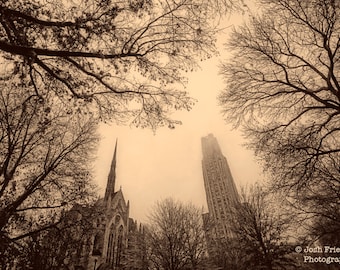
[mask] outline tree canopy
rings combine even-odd
[[[58,221],[59,214],[62,209],[68,209],[75,203],[87,203],[94,194],[91,188],[91,168],[89,164],[93,157],[93,153],[98,139],[96,133],[96,121],[91,118],[79,117],[78,115],[70,116],[62,104],[56,105],[48,96],[40,97],[33,96],[20,86],[14,87],[1,80],[0,107],[0,234],[1,239],[0,252],[4,244],[9,241],[14,242],[51,226]]]
[[[216,0],[203,1],[193,0],[167,1],[133,0],[127,1],[93,0],[60,1],[56,2],[40,0],[31,1],[23,0],[16,1],[7,0],[0,3],[0,41],[1,61],[7,66],[6,79],[19,74],[21,83],[26,83],[29,88],[38,95],[47,89],[72,110],[76,110],[94,113],[104,120],[113,119],[119,122],[130,123],[140,127],[150,127],[154,129],[160,126],[174,127],[179,122],[170,118],[171,111],[179,109],[190,110],[194,101],[182,90],[186,82],[184,73],[196,69],[199,61],[209,58],[217,53],[215,46],[216,22],[215,18],[220,12],[232,7],[236,1]]]
[[[282,190],[301,206],[307,206],[315,210],[316,204],[325,213],[339,212],[340,160],[340,86],[339,82],[340,56],[340,23],[339,19],[340,1],[319,1],[281,0],[275,1],[261,1],[262,10],[260,15],[254,15],[249,21],[233,31],[227,46],[233,51],[233,56],[222,65],[221,72],[225,77],[227,86],[219,98],[227,117],[227,121],[232,121],[237,126],[241,124],[249,141],[249,145],[261,159],[273,180],[271,185],[276,189]]]

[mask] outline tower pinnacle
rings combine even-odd
[[[114,152],[113,158],[111,162],[110,172],[109,173],[107,183],[104,200],[107,202],[110,198],[112,198],[115,192],[115,188],[116,172],[116,164],[117,146],[117,138],[116,140]]]

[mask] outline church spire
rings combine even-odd
[[[117,138],[116,140],[114,152],[113,158],[111,164],[110,171],[108,177],[107,183],[104,200],[107,202],[110,199],[108,198],[112,198],[115,192],[115,188],[116,172],[116,164],[117,146]]]

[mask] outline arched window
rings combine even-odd
[[[92,255],[96,256],[100,256],[102,254],[103,248],[103,233],[104,232],[100,231],[95,235],[93,245]]]
[[[115,265],[118,266],[120,265],[122,255],[123,247],[123,227],[122,225],[119,227],[117,241],[116,257],[116,261]]]
[[[115,240],[115,227],[113,223],[110,228],[109,235],[108,243],[107,254],[106,261],[109,265],[113,266],[114,258]]]

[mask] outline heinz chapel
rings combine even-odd
[[[129,202],[125,201],[122,190],[115,190],[116,175],[117,141],[116,143],[114,153],[108,178],[104,198],[99,199],[95,206],[100,213],[93,222],[94,228],[90,234],[85,237],[83,247],[79,247],[79,249],[73,257],[69,265],[69,269],[80,270],[106,270],[127,269],[127,264],[129,269],[141,269],[141,260],[144,255],[139,252],[144,250],[139,246],[143,243],[137,241],[143,236],[143,229],[141,225],[138,227],[136,221],[129,217]]]

